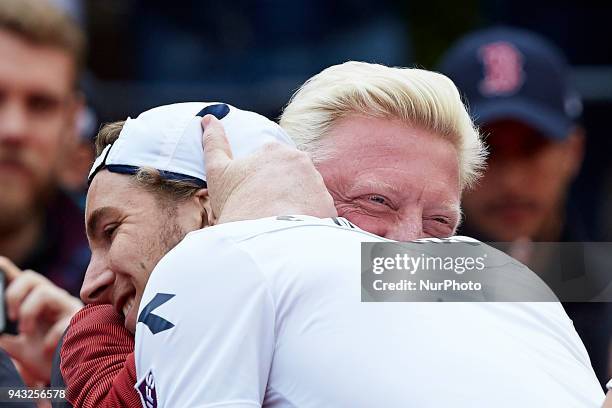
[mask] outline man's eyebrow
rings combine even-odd
[[[398,187],[384,181],[378,180],[360,180],[353,184],[352,188],[353,190],[362,189],[383,190],[390,191],[397,195],[401,194],[401,190]]]
[[[89,217],[86,222],[86,232],[87,236],[91,238],[92,234],[97,230],[98,224],[103,217],[110,212],[116,211],[114,207],[101,207],[93,211]]]
[[[434,209],[442,210],[451,212],[457,216],[458,221],[460,221],[463,216],[463,212],[461,207],[459,203],[453,202],[441,202],[440,205],[434,207]]]
[[[455,202],[443,202],[442,204],[442,208],[444,208],[457,214],[459,219],[460,218],[462,217],[462,210],[461,205]]]

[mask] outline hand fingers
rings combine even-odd
[[[20,336],[16,335],[2,334],[4,335],[0,335],[0,348],[7,352],[11,357],[21,361],[25,348],[26,349],[23,345],[23,341]]]
[[[8,258],[0,256],[0,270],[3,270],[8,284],[11,282],[21,274],[21,270],[11,262]]]
[[[231,148],[225,134],[225,132],[221,122],[212,115],[205,115],[202,121],[202,126],[204,130],[202,143],[204,151],[204,157],[206,169],[206,175],[218,169],[224,169],[232,158],[233,158]]]
[[[47,384],[50,379],[50,375],[52,359],[44,357],[41,352],[42,350],[41,340],[33,339],[27,336],[17,335],[18,336],[4,334],[0,336],[0,348],[2,348],[16,361],[16,365],[26,384],[32,384],[35,382],[42,381]]]
[[[18,276],[5,290],[5,298],[7,309],[8,318],[15,321],[18,317],[20,308],[22,303],[29,293],[37,286],[48,280],[41,275],[32,271],[25,271]]]
[[[33,373],[26,368],[20,361],[16,359],[12,359],[14,365],[16,369],[23,381],[25,385],[31,388],[35,388],[44,387],[44,385],[38,385],[40,382]]]
[[[18,315],[20,333],[32,334],[40,324],[43,319],[47,319],[46,328],[50,324],[56,324],[56,319],[74,315],[82,306],[81,302],[64,291],[54,286],[46,285],[39,285],[31,291],[21,304]]]
[[[63,335],[68,326],[70,322],[70,317],[66,317],[56,322],[46,334],[44,338],[43,343],[44,350],[46,354],[52,356],[56,349],[59,341]]]
[[[36,328],[41,314],[47,312],[55,312],[51,309],[53,306],[53,298],[46,289],[39,286],[33,288],[23,300],[18,311],[18,330],[20,334],[31,334]]]

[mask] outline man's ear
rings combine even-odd
[[[72,144],[76,144],[80,139],[79,121],[83,112],[85,111],[85,98],[84,94],[76,90],[73,95],[71,95],[67,103],[66,117],[67,129],[65,129],[65,133],[69,134],[69,142]]]
[[[208,194],[208,190],[205,188],[197,191],[194,197],[197,199],[199,208],[201,209],[201,226],[202,228],[215,225],[217,222],[215,215],[213,214],[211,202],[210,197]]]
[[[61,158],[58,162],[58,167],[57,169],[59,181],[64,188],[78,190],[84,188],[85,182],[88,173],[95,156],[92,142],[81,138],[79,123],[80,118],[85,109],[84,98],[80,93],[77,92],[68,99],[66,110],[65,126],[62,132],[62,139]]]

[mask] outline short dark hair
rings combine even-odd
[[[84,34],[80,28],[73,19],[46,0],[0,0],[0,30],[5,30],[33,44],[58,48],[63,50],[73,58],[75,65],[75,83],[84,64],[85,56],[86,42]]]

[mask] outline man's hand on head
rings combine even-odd
[[[206,115],[201,122],[204,130],[203,141],[208,189],[212,208],[212,222],[217,223],[260,218],[278,215],[300,214],[325,218],[337,215],[332,198],[309,157],[305,153],[278,143],[270,143],[248,157],[234,159],[221,122],[212,115]]]
[[[4,271],[7,284],[4,295],[8,319],[18,322],[18,335],[4,334],[0,335],[0,345],[16,362],[21,374],[28,385],[45,384],[49,383],[53,354],[59,341],[71,318],[83,305],[81,301],[55,285],[45,277],[33,271],[22,271],[6,258],[0,256],[0,268]]]

